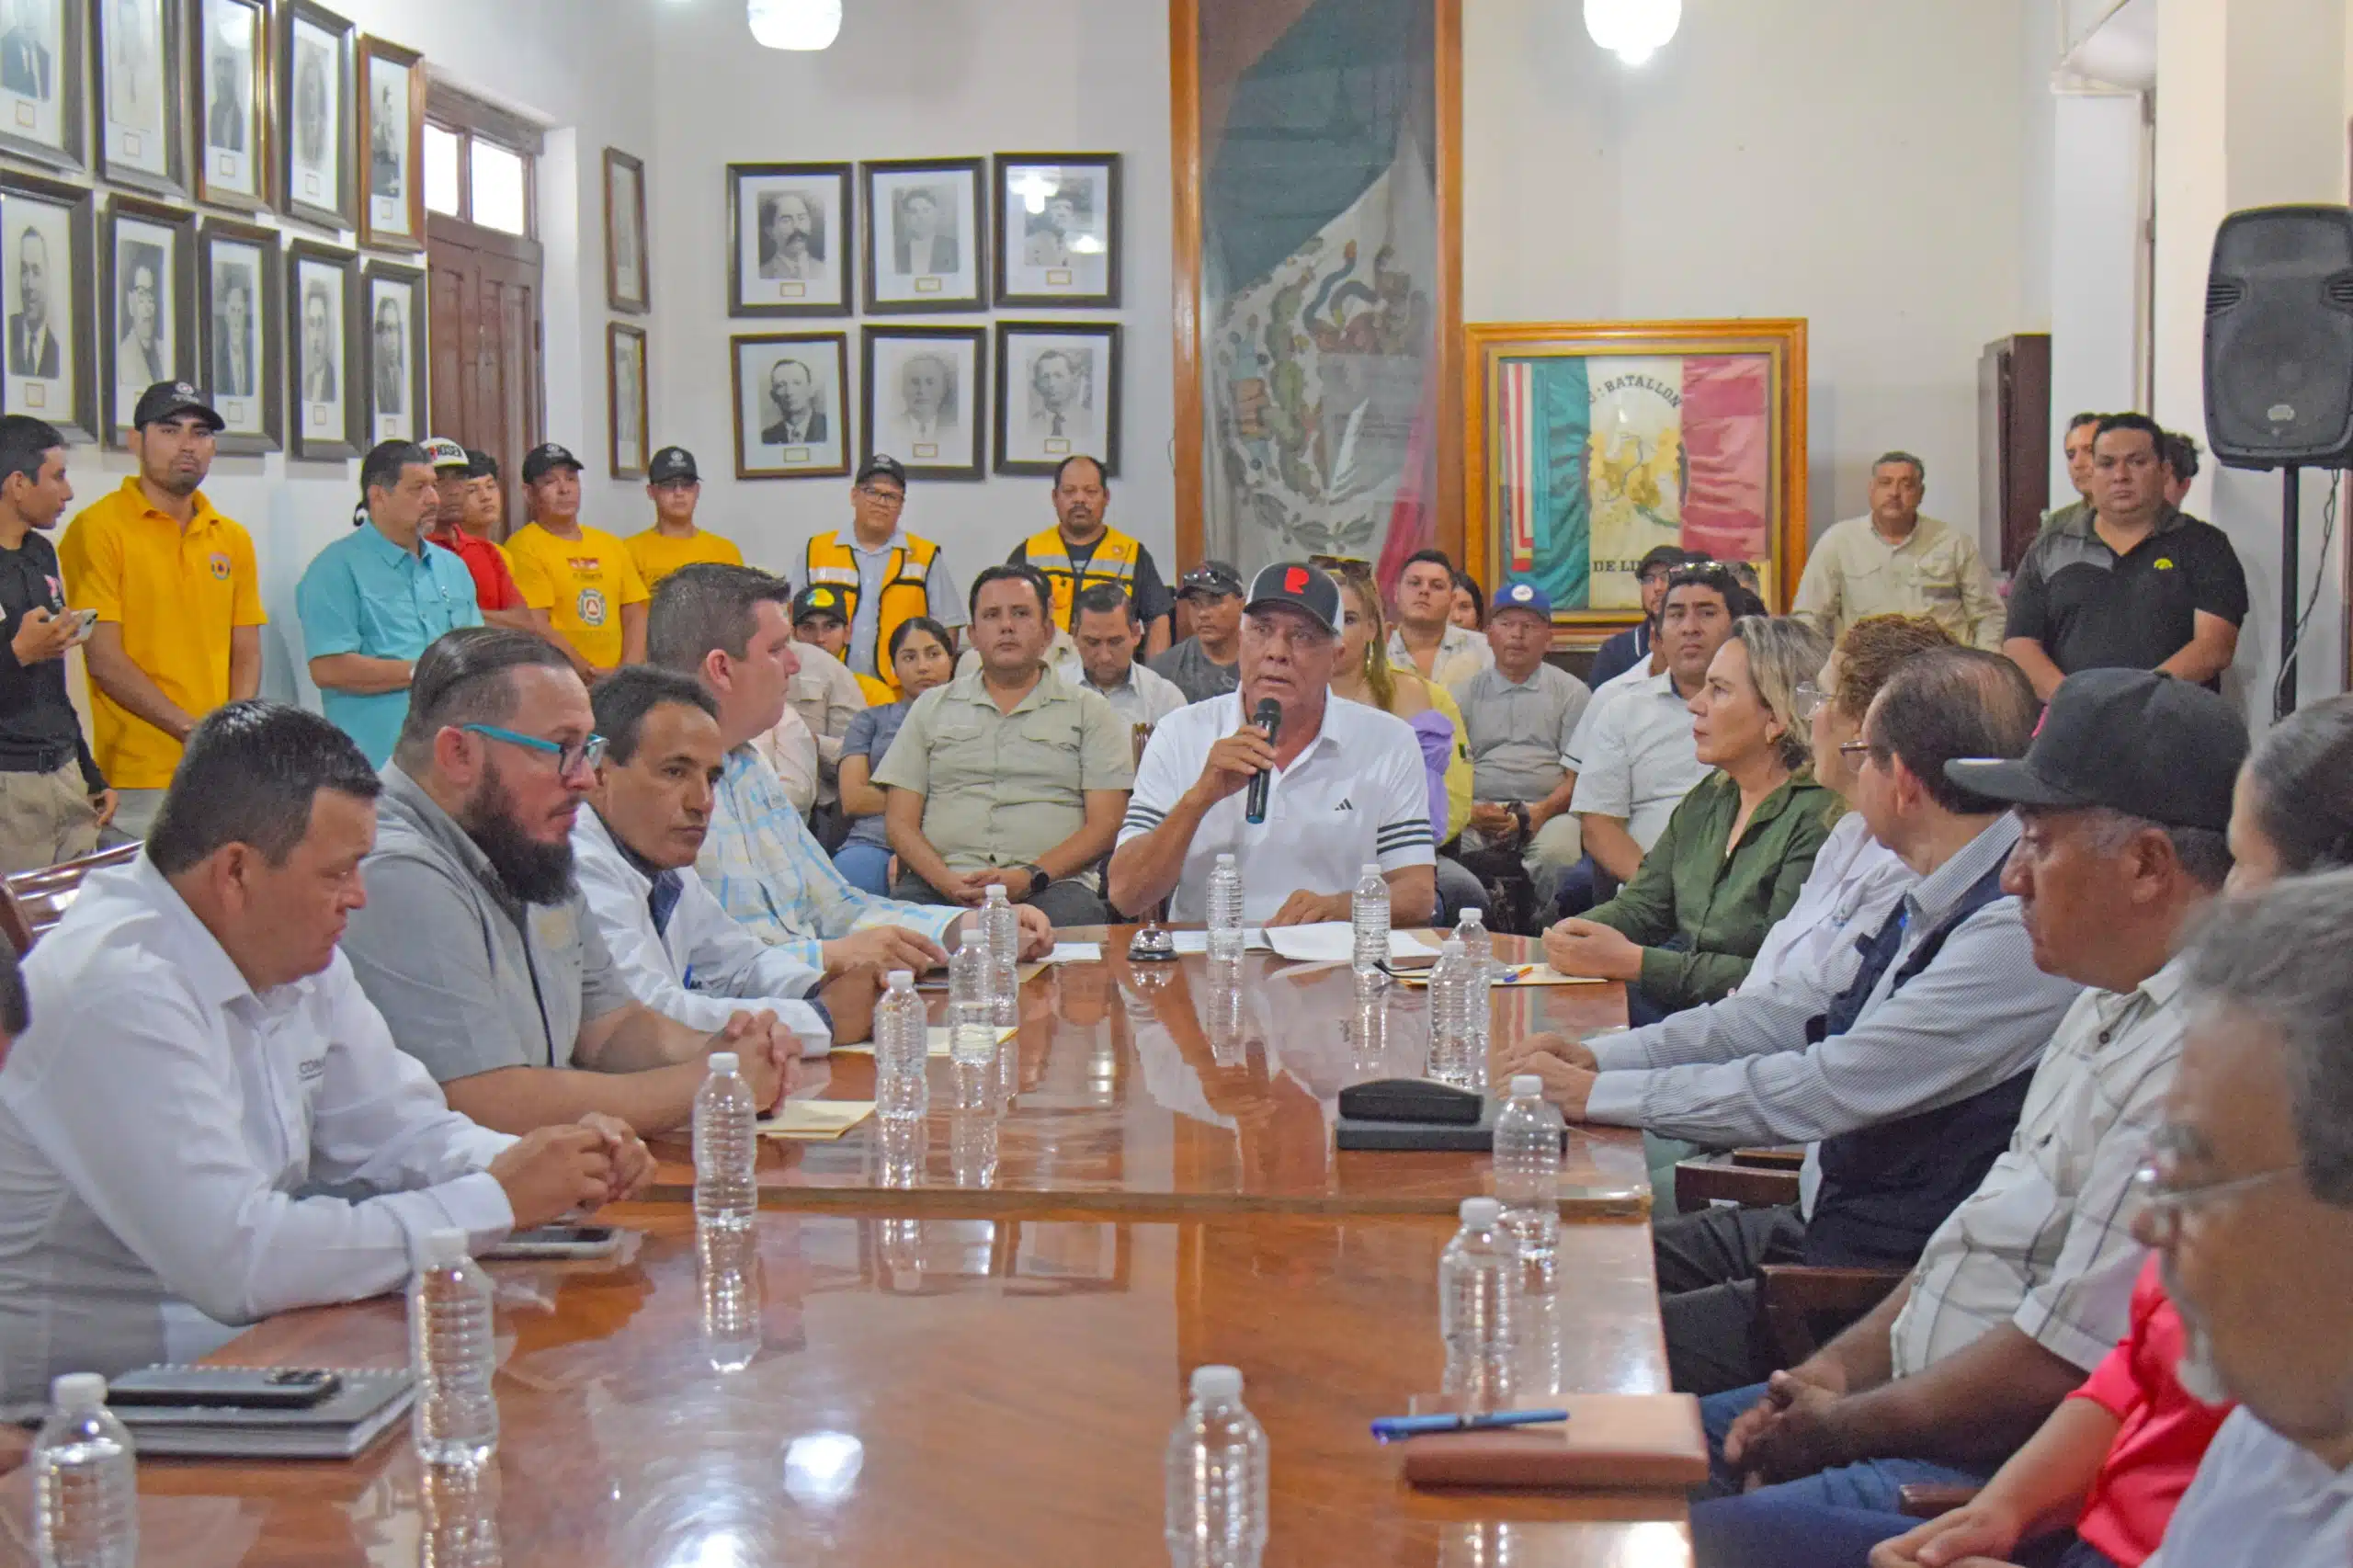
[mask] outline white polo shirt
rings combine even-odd
[[[1686,795],[1713,770],[1697,759],[1691,713],[1675,687],[1671,669],[1635,680],[1590,706],[1591,726],[1582,742],[1573,738],[1572,744],[1584,746],[1570,810],[1626,820],[1631,837],[1647,853]]]
[[[1316,739],[1290,767],[1271,776],[1266,822],[1255,826],[1245,823],[1246,791],[1237,791],[1208,811],[1189,844],[1171,905],[1172,921],[1204,921],[1208,883],[1219,853],[1234,852],[1244,882],[1245,920],[1271,918],[1294,891],[1330,895],[1352,889],[1364,864],[1377,862],[1384,872],[1436,862],[1425,770],[1417,738],[1404,722],[1381,710],[1331,696]],[[1121,844],[1155,829],[1200,775],[1211,747],[1244,724],[1239,691],[1185,707],[1156,726],[1141,762],[1120,837]]]

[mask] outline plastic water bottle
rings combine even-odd
[[[1480,1054],[1483,1058],[1491,1036],[1493,1006],[1492,987],[1500,969],[1494,958],[1492,937],[1483,925],[1482,911],[1471,907],[1461,913],[1454,936],[1461,942],[1469,962],[1472,989],[1471,1003],[1471,1024],[1478,1038]]]
[[[1191,1400],[1171,1434],[1165,1462],[1166,1502],[1165,1532],[1172,1568],[1256,1568],[1266,1543],[1268,1510],[1268,1446],[1263,1428],[1242,1403],[1242,1373],[1229,1366],[1201,1366],[1191,1374]]]
[[[34,1542],[41,1568],[134,1568],[138,1549],[136,1467],[133,1445],[124,1426],[106,1407],[108,1386],[104,1377],[87,1373],[59,1376],[51,1385],[51,1404],[31,1454],[35,1493]]]
[[[994,1022],[998,1028],[1018,1025],[1017,967],[1020,947],[1020,927],[1017,911],[1008,900],[1003,885],[990,884],[979,922],[984,933],[991,966],[990,998],[994,1005]]]
[[[1439,1265],[1440,1327],[1449,1360],[1480,1363],[1508,1363],[1514,1346],[1514,1306],[1521,1280],[1517,1248],[1502,1224],[1502,1205],[1494,1198],[1465,1199],[1460,1208],[1461,1228],[1443,1251]]]
[[[1461,912],[1454,935],[1462,941],[1466,952],[1483,968],[1491,971],[1496,968],[1494,957],[1492,937],[1484,926],[1483,911],[1476,907],[1467,907]]]
[[[958,1062],[994,1062],[997,1038],[993,954],[984,931],[968,928],[950,961],[950,994],[949,1021],[951,1054]]]
[[[719,1051],[709,1055],[707,1078],[697,1093],[692,1112],[692,1152],[695,1167],[694,1206],[699,1229],[744,1230],[753,1225],[756,1210],[756,1108],[750,1088],[739,1072],[740,1059],[735,1052]]]
[[[1352,896],[1351,914],[1353,935],[1352,968],[1357,974],[1379,972],[1390,958],[1391,903],[1388,884],[1376,863],[1365,863]]]
[[[1211,960],[1239,960],[1245,949],[1242,881],[1234,854],[1219,853],[1210,881],[1207,913],[1208,920],[1207,951]]]
[[[1449,935],[1444,942],[1428,986],[1431,1036],[1427,1076],[1438,1081],[1483,1094],[1486,1083],[1486,1044],[1484,1029],[1479,1028],[1474,1010],[1482,983],[1474,978],[1472,963],[1459,939]]]
[[[1494,1129],[1492,1166],[1495,1196],[1504,1207],[1504,1219],[1525,1268],[1540,1279],[1550,1278],[1557,1259],[1558,1191],[1564,1123],[1561,1113],[1543,1096],[1540,1077],[1520,1074],[1510,1080],[1510,1096],[1502,1108]]]
[[[885,1121],[921,1119],[928,1110],[927,1064],[928,1036],[925,1005],[914,987],[914,976],[908,970],[890,971],[886,994],[876,1005],[874,1028],[877,1115]]]
[[[486,1274],[469,1256],[468,1237],[462,1230],[448,1229],[428,1233],[408,1291],[408,1321],[416,1393],[411,1419],[419,1459],[428,1464],[481,1464],[495,1451],[499,1435],[499,1416],[493,1387],[494,1351],[492,1292]]]

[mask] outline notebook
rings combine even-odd
[[[342,1386],[333,1397],[309,1409],[191,1406],[116,1406],[112,1411],[127,1426],[140,1455],[248,1459],[350,1459],[371,1448],[409,1409],[415,1400],[412,1374],[407,1369],[337,1369]],[[174,1366],[162,1369],[186,1373],[210,1369]]]
[[[1402,1444],[1404,1477],[1413,1485],[1579,1490],[1631,1488],[1677,1490],[1706,1481],[1711,1470],[1697,1398],[1688,1394],[1572,1394],[1556,1401],[1571,1412],[1565,1424],[1416,1437]]]

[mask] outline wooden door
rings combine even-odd
[[[525,455],[544,438],[544,395],[540,309],[540,248],[535,242],[435,215],[429,220],[427,254],[433,341],[432,432],[489,453],[498,460],[506,500],[504,533],[518,527],[525,517],[519,466]]]

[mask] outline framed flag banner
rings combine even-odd
[[[1465,328],[1465,554],[1493,596],[1516,581],[1541,585],[1554,603],[1555,642],[1585,648],[1641,619],[1638,561],[1658,544],[1675,544],[1755,564],[1774,609],[1789,604],[1802,569],[1806,537],[1806,322],[1795,318],[1665,323],[1473,324]]]

